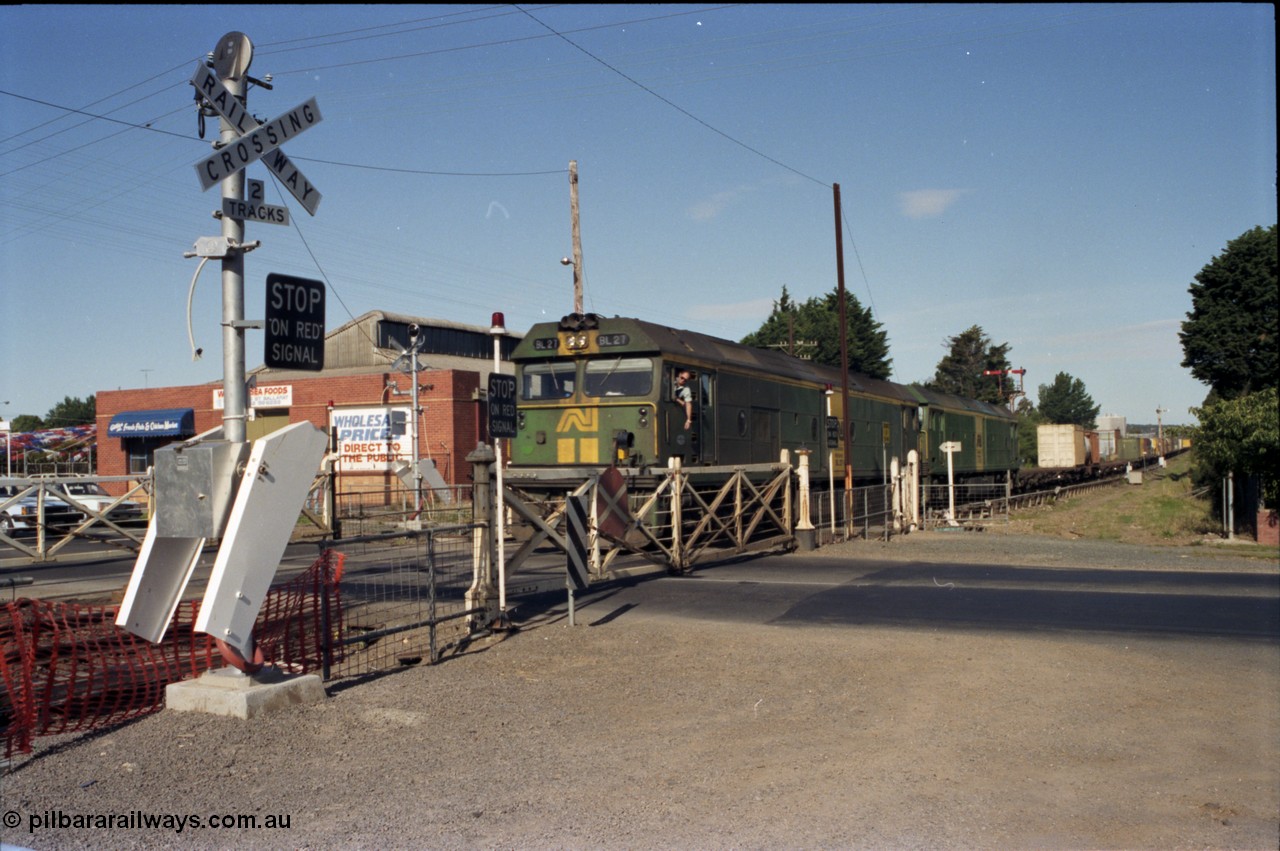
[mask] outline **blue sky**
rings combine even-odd
[[[568,164],[578,161],[587,310],[638,317],[737,340],[761,325],[784,286],[799,301],[832,291],[837,285],[832,183],[842,190],[846,286],[887,330],[896,381],[929,379],[950,338],[977,324],[1023,368],[1031,398],[1060,371],[1081,379],[1101,410],[1137,422],[1187,422],[1206,391],[1182,366],[1178,334],[1194,275],[1235,236],[1276,220],[1275,19],[1272,5],[1128,5],[550,6],[0,6],[0,417],[45,413],[58,401],[104,390],[200,383],[221,379],[221,293],[214,261],[195,286],[193,335],[207,355],[193,363],[187,337],[187,293],[198,261],[182,258],[198,237],[218,234],[218,189],[202,192],[193,165],[212,151],[199,137],[189,77],[225,32],[244,31],[256,46],[250,76],[273,75],[273,90],[251,88],[248,110],[265,121],[314,96],[324,120],[283,148],[324,196],[313,219],[256,164],[248,176],[268,181],[268,202],[290,206],[296,227],[250,225],[247,237],[264,243],[246,258],[246,316],[262,318],[265,275],[275,272],[327,281],[329,330],[373,308],[485,325],[497,310],[516,331],[571,311]],[[262,362],[262,333],[248,332],[248,366]]]

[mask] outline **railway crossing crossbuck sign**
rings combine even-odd
[[[315,215],[322,195],[278,147],[323,120],[316,101],[312,98],[280,117],[261,125],[246,111],[243,104],[221,82],[213,72],[200,63],[190,82],[209,104],[241,135],[195,166],[203,190],[207,190],[217,183],[259,159],[277,176],[285,187],[311,215]]]

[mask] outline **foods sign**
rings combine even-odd
[[[337,450],[340,455],[338,472],[389,471],[394,461],[413,462],[411,435],[406,427],[408,407],[387,407],[337,409],[331,413],[331,430],[337,437]]]

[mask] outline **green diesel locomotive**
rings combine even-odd
[[[518,387],[517,436],[510,441],[509,462],[515,475],[521,468],[560,469],[568,481],[612,465],[639,473],[651,468],[666,468],[675,457],[687,468],[778,462],[781,450],[808,450],[815,487],[820,487],[831,464],[842,485],[846,468],[844,429],[846,415],[851,429],[848,464],[855,485],[886,482],[892,461],[904,464],[911,449],[918,453],[921,479],[946,482],[947,464],[943,443],[959,444],[951,460],[955,481],[1004,481],[1017,467],[1016,419],[1003,407],[850,373],[847,400],[842,402],[843,380],[839,370],[783,354],[641,320],[573,314],[555,322],[535,325],[513,351]],[[676,376],[686,372],[693,415],[688,416]]]

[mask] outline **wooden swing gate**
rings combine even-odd
[[[794,548],[793,467],[786,463],[684,468],[676,460],[671,467],[653,470],[642,476],[612,468],[554,492],[530,476],[504,486],[502,503],[530,532],[506,567],[508,577],[522,569],[536,550],[549,544],[568,554],[571,544],[564,531],[567,498],[587,496],[590,513],[588,543],[588,571],[593,582],[611,577],[618,557],[629,553],[678,573],[687,573],[697,561],[757,551]]]

